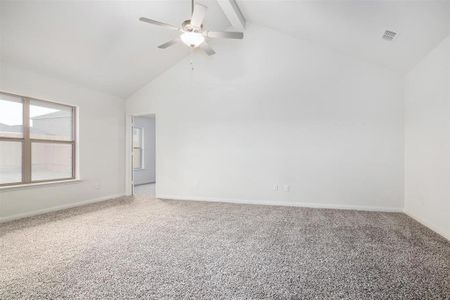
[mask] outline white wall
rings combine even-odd
[[[125,153],[124,148],[125,123],[124,116],[124,104],[121,99],[41,75],[1,63],[0,68],[0,91],[7,92],[79,106],[79,133],[80,137],[79,156],[81,181],[73,183],[55,184],[8,190],[0,190],[0,220],[5,220],[49,210],[59,207],[66,207],[76,205],[81,202],[94,201],[124,194]]]
[[[157,197],[187,199],[237,201],[282,204],[392,210],[401,210],[403,203],[404,134],[403,129],[403,78],[384,68],[352,58],[269,29],[250,24],[242,41],[211,41],[218,54],[211,57],[196,53],[180,62],[127,99],[127,114],[154,112],[158,121],[157,132]],[[284,185],[290,185],[289,192],[283,190]],[[274,191],[274,184],[280,185],[279,191]],[[191,59],[195,68],[192,72],[190,63]]]
[[[407,75],[406,82],[406,154],[405,212],[412,216],[434,230],[450,239],[450,35],[440,45],[425,58]]]
[[[155,120],[154,116],[142,116],[138,117],[134,117],[134,123],[135,127],[143,128],[144,151],[144,155],[143,157],[144,161],[144,165],[142,169],[134,170],[134,184],[137,185],[155,182]]]

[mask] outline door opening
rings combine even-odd
[[[131,137],[132,137],[131,146],[131,188],[133,196],[142,197],[155,197],[156,175],[156,124],[155,115],[146,115],[132,116]]]

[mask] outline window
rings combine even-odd
[[[133,130],[133,168],[136,169],[143,169],[143,162],[144,156],[143,158],[144,153],[143,148],[143,128],[134,127]]]
[[[76,174],[75,165],[76,134],[75,119],[76,107],[23,97],[0,93],[0,186],[14,185],[70,179],[74,179]]]

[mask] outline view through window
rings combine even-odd
[[[75,127],[75,107],[41,100],[37,100],[24,97],[0,93],[0,186],[22,184],[69,179],[75,178],[75,154],[76,138]]]
[[[142,169],[143,167],[143,158],[144,160],[143,153],[143,128],[134,127],[133,130],[133,168],[136,169]]]

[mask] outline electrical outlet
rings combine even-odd
[[[290,185],[284,185],[284,190],[285,192],[289,192],[290,190]]]
[[[274,192],[275,191],[278,191],[279,189],[279,187],[276,183],[273,187]]]
[[[98,190],[99,188],[100,190],[100,183],[98,182],[96,182],[94,186],[94,188]]]

